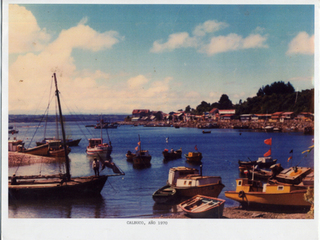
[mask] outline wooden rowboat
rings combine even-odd
[[[168,184],[169,185],[166,185],[154,192],[152,196],[154,201],[159,204],[171,204],[175,202],[178,198],[178,195],[174,187],[173,187]]]
[[[194,218],[222,218],[225,200],[220,199],[201,195],[197,195],[183,202],[178,205],[184,212],[187,215]]]

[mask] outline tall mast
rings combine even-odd
[[[58,103],[60,119],[61,127],[63,138],[63,145],[65,153],[66,169],[66,174],[67,180],[70,180],[71,177],[70,172],[70,165],[67,150],[65,134],[64,126],[63,122],[61,106],[60,101],[58,88],[57,84],[56,75],[55,73],[53,74],[55,83],[56,90],[56,94]]]

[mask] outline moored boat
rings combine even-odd
[[[242,206],[247,207],[262,207],[266,206],[271,207],[279,207],[283,208],[287,207],[296,208],[310,208],[311,204],[304,200],[304,195],[307,191],[307,188],[304,186],[300,186],[291,184],[283,183],[276,181],[269,181],[268,183],[262,184],[261,181],[253,180],[246,178],[242,178],[240,179],[236,179],[236,186],[237,186],[235,191],[226,191],[225,194],[226,197],[239,202]]]
[[[74,139],[76,140],[70,139],[66,139],[66,145],[70,146],[68,147],[74,146],[78,146],[80,141],[81,141],[81,137],[80,139]],[[57,140],[54,138],[45,138],[41,140],[42,141],[36,142],[37,147],[38,146],[42,145],[46,143],[47,143],[48,140]],[[62,142],[61,139],[60,141]]]
[[[198,194],[214,197],[218,197],[224,186],[221,181],[221,177],[215,176],[202,176],[202,166],[200,166],[200,171],[194,168],[182,167],[178,167],[170,168],[168,178],[167,184],[175,189],[177,193],[177,197],[185,198],[189,198],[194,196]]]
[[[203,134],[207,134],[211,133],[211,131],[207,131],[203,130],[202,132]]]
[[[164,157],[165,162],[166,161],[173,160],[181,158],[182,153],[182,149],[181,148],[179,149],[174,151],[173,149],[170,151],[167,150],[169,149],[165,149],[162,153]]]
[[[41,156],[48,156],[49,148],[49,144],[44,144],[44,145],[32,147],[33,148],[24,148],[24,146],[22,145],[18,145],[18,150],[16,151],[28,154],[36,155]]]
[[[49,140],[47,141],[48,145],[48,156],[55,157],[64,157],[65,153],[65,151],[64,146],[61,140]],[[71,149],[66,145],[65,145],[67,153],[68,155],[71,151]]]
[[[194,218],[222,218],[224,208],[225,200],[217,198],[200,195],[197,195],[183,202],[178,205],[183,211],[186,215],[187,215]]]
[[[92,138],[88,139],[89,144],[87,147],[86,151],[88,155],[96,155],[103,156],[105,155],[109,159],[112,152],[112,147],[110,139],[109,138],[109,143],[103,143],[102,130],[103,121],[101,115],[100,125],[99,123],[100,131],[100,138]]]
[[[239,168],[239,170],[243,169],[243,167],[254,166],[258,166],[258,168],[269,168],[273,165],[276,164],[277,160],[278,159],[273,159],[273,158],[269,156],[267,157],[259,157],[258,160],[252,161],[244,161],[238,160]]]
[[[200,163],[202,159],[202,153],[200,152],[190,152],[187,154],[185,154],[186,159],[189,163],[190,162]]]
[[[65,166],[65,172],[63,175],[62,173],[54,175],[40,175],[42,174],[31,176],[18,176],[14,175],[9,177],[8,186],[9,199],[23,200],[28,198],[37,199],[59,198],[68,197],[78,197],[99,195],[108,177],[121,175],[125,174],[122,172],[118,174],[108,175],[77,177],[72,178],[70,172],[70,161],[68,155],[63,121],[63,117],[60,103],[59,92],[57,85],[56,75],[54,72],[53,77],[56,89],[55,94],[57,98],[63,142]]]
[[[129,150],[126,154],[126,157],[127,161],[132,162],[133,162],[133,158],[137,155],[134,154],[130,151]]]
[[[153,193],[152,197],[155,202],[159,204],[171,204],[175,202],[175,201],[179,199],[175,188],[174,188],[168,184],[159,189]]]
[[[152,157],[149,153],[148,150],[138,150],[133,158],[133,164],[137,167],[147,167],[151,165],[151,161]]]
[[[138,134],[139,138],[138,146],[135,148],[136,150],[135,156],[133,156],[133,164],[134,166],[139,168],[142,167],[150,167],[151,165],[150,161],[151,163],[152,156],[150,155],[148,150],[142,150],[141,146],[140,135],[139,136]]]

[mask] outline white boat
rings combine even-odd
[[[217,198],[200,195],[197,195],[183,202],[178,205],[184,212],[187,215],[194,218],[222,218],[225,200],[224,200]]]
[[[100,125],[100,138],[94,138],[88,139],[89,143],[89,144],[87,147],[86,151],[88,155],[101,155],[99,156],[105,155],[106,157],[110,157],[110,155],[112,152],[112,148],[111,141],[108,142],[110,143],[103,143],[102,132],[102,125],[101,123]],[[102,119],[101,118],[101,122],[102,124]]]

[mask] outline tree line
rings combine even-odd
[[[190,107],[190,104],[185,108],[185,112],[194,114],[201,115],[205,112],[210,112],[213,108],[224,109],[236,109],[236,117],[238,117],[242,114],[270,114],[276,112],[285,112],[283,111],[293,112],[297,114],[301,112],[309,112],[314,113],[314,89],[304,90],[300,92],[296,92],[293,86],[288,82],[287,84],[282,81],[272,83],[271,85],[262,86],[254,97],[248,98],[243,103],[241,99],[238,104],[233,104],[232,102],[226,94],[222,94],[219,101],[211,104],[204,101],[201,102],[195,109]]]

